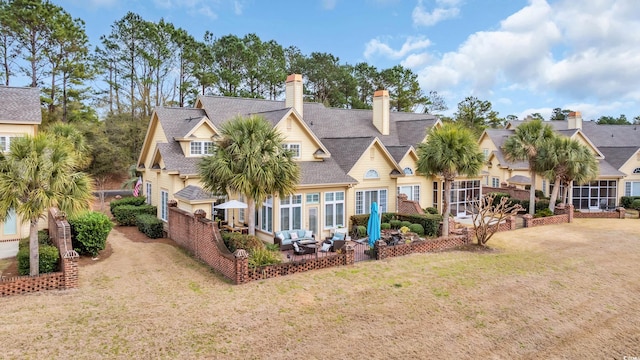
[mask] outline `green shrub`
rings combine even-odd
[[[392,229],[399,229],[401,226],[401,221],[396,219],[394,219],[389,222]]]
[[[157,210],[156,206],[148,205],[142,205],[138,206],[134,205],[121,205],[114,208],[113,214],[115,219],[117,223],[123,226],[136,226],[136,216],[140,214],[146,214],[155,215],[157,214]]]
[[[554,215],[552,211],[548,208],[543,209],[539,210],[534,214],[534,218],[546,217]]]
[[[40,246],[45,245],[53,245],[50,240],[48,230],[39,230],[38,233],[38,242]],[[19,249],[28,248],[29,248],[29,237],[26,237],[19,240]]]
[[[359,215],[354,215],[350,217],[351,223],[351,227],[349,228],[353,229],[357,227],[358,226],[367,226],[369,218],[369,214],[363,214]]]
[[[146,202],[146,197],[142,196],[138,197],[128,196],[130,197],[124,197],[120,199],[114,200],[112,200],[109,204],[111,213],[113,214],[114,213],[114,209],[119,206],[126,205],[140,206],[145,204]]]
[[[385,222],[383,223],[381,223],[381,230],[387,230],[391,228],[391,225],[389,223]]]
[[[510,198],[510,195],[506,193],[496,192],[494,193],[486,194],[489,195],[493,195],[494,197],[493,201],[492,206],[494,206],[498,205],[503,197]]]
[[[439,214],[439,212],[437,208],[433,207],[428,207],[423,210],[428,214]]]
[[[421,224],[423,227],[425,236],[432,237],[437,236],[437,232],[439,228],[440,223],[442,220],[442,216],[438,214],[415,214],[409,215],[403,214],[405,215],[398,215],[398,218],[402,221],[408,221],[412,224]]]
[[[164,236],[163,229],[163,221],[157,218],[156,216],[148,214],[138,214],[136,217],[136,225],[139,231],[146,235],[148,237],[152,239],[162,238]]]
[[[631,204],[630,208],[636,210],[640,211],[640,199],[635,199]]]
[[[59,251],[55,246],[47,245],[39,245],[39,273],[49,273],[54,272],[58,269],[59,259]],[[18,267],[18,271],[19,275],[29,275],[30,271],[30,261],[29,256],[30,254],[28,246],[19,250],[17,255]]]
[[[99,212],[92,211],[86,212],[79,216],[68,220],[71,227],[72,241],[73,248],[82,254],[88,254],[95,257],[99,251],[104,249],[106,245],[106,241],[110,231],[113,227],[113,224],[105,214]]]
[[[420,224],[411,224],[409,227],[409,231],[413,232],[420,236],[423,236],[424,234],[424,229],[422,225]]]
[[[640,199],[640,196],[623,196],[622,198],[621,196],[620,206],[626,208],[631,209],[634,201]]]
[[[278,264],[282,262],[281,255],[279,251],[272,251],[265,248],[255,248],[249,252],[248,265],[252,268],[269,265]]]
[[[401,221],[400,227],[406,227],[408,228],[412,223],[411,221],[403,220],[405,221]]]
[[[388,223],[395,218],[395,213],[384,212],[383,214],[382,212],[381,221],[383,223]]]
[[[265,245],[259,238],[254,235],[248,235],[237,233],[222,233],[222,237],[225,244],[231,253],[233,253],[238,249],[244,249],[250,253],[257,249],[266,249]]]
[[[362,238],[366,236],[367,234],[367,227],[365,226],[359,225],[361,226],[357,226],[357,232],[358,238]]]
[[[544,199],[546,198],[543,191],[541,190],[535,190],[535,197],[539,199]]]

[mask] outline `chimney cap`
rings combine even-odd
[[[302,75],[300,74],[291,74],[287,76],[286,82],[294,82],[298,81],[301,82],[302,80]]]
[[[374,92],[374,97],[389,96],[389,94],[388,90],[378,90]]]
[[[581,113],[578,111],[573,111],[569,113],[568,116],[575,117],[581,116]]]

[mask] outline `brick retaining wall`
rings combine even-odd
[[[60,290],[76,288],[79,286],[78,277],[78,261],[79,255],[72,249],[70,227],[63,214],[59,214],[57,209],[51,208],[48,215],[49,233],[51,242],[58,248],[60,255],[60,261],[59,265],[61,271],[52,273],[42,274],[35,276],[18,276],[0,280],[0,296],[16,295],[21,294],[49,290]]]

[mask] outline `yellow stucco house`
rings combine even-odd
[[[0,86],[0,151],[9,151],[12,138],[21,137],[27,135],[35,135],[42,120],[40,102],[40,91],[36,88],[31,88]],[[18,240],[29,235],[29,223],[21,220],[15,214],[9,216],[4,222],[0,223],[0,258],[15,256],[18,251]]]
[[[559,134],[577,140],[590,149],[598,162],[598,178],[586,184],[573,184],[571,198],[576,209],[585,210],[593,210],[612,209],[618,206],[621,196],[640,196],[640,125],[599,125],[592,121],[583,121],[580,112],[571,112],[566,121],[554,121],[546,122]],[[505,159],[502,149],[505,140],[514,133],[514,129],[525,121],[512,121],[503,129],[487,129],[479,138],[479,147],[485,153],[486,161],[483,171],[483,186],[499,187],[504,183],[522,188],[531,183],[527,162],[510,162]],[[536,179],[536,188],[548,196],[551,191],[553,184],[538,175]]]
[[[199,96],[194,108],[157,108],[153,113],[137,165],[143,177],[143,192],[151,204],[158,206],[158,217],[167,221],[167,201],[176,200],[179,208],[191,212],[202,208],[211,219],[213,203],[221,200],[203,191],[197,172],[197,162],[210,152],[220,125],[236,116],[260,115],[272,124],[286,138],[284,146],[293,151],[301,169],[301,180],[294,194],[284,199],[273,197],[256,206],[256,234],[265,240],[272,240],[276,231],[302,228],[311,230],[317,236],[328,236],[336,227],[347,227],[350,215],[369,213],[371,202],[377,202],[384,213],[396,211],[398,193],[404,193],[423,208],[441,205],[441,181],[416,174],[416,146],[425,140],[427,133],[432,127],[442,125],[436,117],[426,114],[390,112],[388,90],[375,91],[372,110],[360,110],[327,108],[323,104],[303,102],[303,77],[295,73],[286,79],[285,99],[280,101],[212,96]],[[217,214],[243,224],[247,219],[242,208]],[[459,182],[463,187],[468,183],[480,188],[480,179]]]

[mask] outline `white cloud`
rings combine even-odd
[[[234,13],[237,15],[242,15],[243,13],[244,7],[244,3],[240,1],[234,1]]]
[[[365,58],[369,58],[376,54],[379,54],[390,58],[397,59],[410,55],[413,51],[425,49],[430,46],[431,43],[429,39],[422,37],[408,37],[399,50],[394,50],[387,44],[378,39],[371,39],[366,45],[364,54]]]
[[[436,6],[432,11],[428,11],[423,5],[423,1],[420,0],[412,12],[412,18],[414,25],[421,26],[432,26],[441,21],[458,16],[460,11],[459,6],[460,0],[436,0]]]

